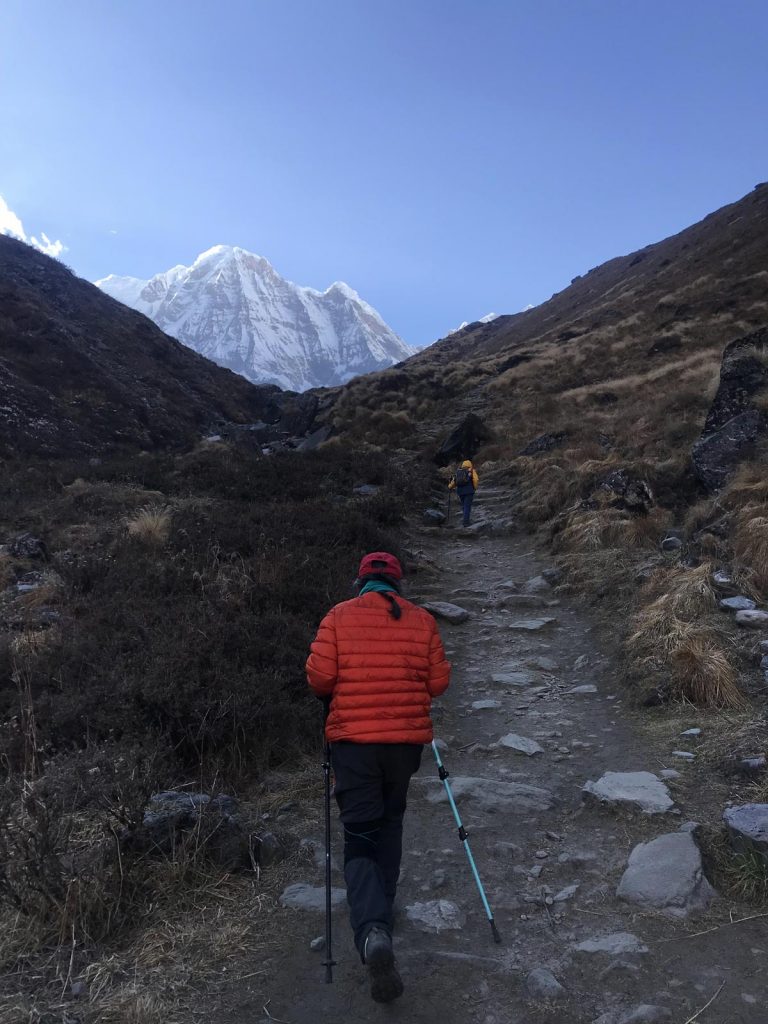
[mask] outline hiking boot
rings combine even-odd
[[[373,1000],[380,1003],[389,1003],[402,995],[404,986],[396,968],[391,938],[382,928],[373,927],[366,938],[364,949],[364,960],[369,969],[371,984],[371,995]]]

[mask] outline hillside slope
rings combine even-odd
[[[721,354],[727,343],[768,322],[768,186],[762,185],[746,196],[672,237],[592,269],[542,305],[525,312],[467,326],[395,368],[352,383],[339,394],[332,413],[336,426],[375,441],[414,447],[432,444],[446,422],[471,408],[486,418],[496,434],[495,454],[513,455],[540,432],[559,434],[579,446],[610,447],[625,458],[662,458],[688,448],[700,431],[717,384]]]
[[[148,280],[111,275],[95,283],[106,293],[151,317],[161,328],[196,351],[256,382],[265,382],[300,391],[313,387],[343,384],[355,376],[386,367],[411,355],[414,351],[392,331],[377,312],[346,284],[338,281],[322,292],[292,283],[280,276],[266,259],[238,247],[218,245],[199,255],[191,266],[177,266]]]
[[[285,397],[276,387],[257,387],[165,335],[148,318],[123,306],[86,281],[76,278],[66,267],[16,239],[0,235],[0,456],[21,453],[49,455],[99,454],[117,449],[148,449],[191,441],[219,421],[250,422],[279,419]]]

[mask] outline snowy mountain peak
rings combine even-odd
[[[201,253],[190,266],[178,265],[147,280],[111,274],[95,283],[109,295],[149,316],[165,331],[197,351],[258,383],[269,382],[295,391],[344,383],[355,376],[381,369],[407,358],[414,351],[387,326],[380,314],[344,282],[335,282],[324,291],[296,285],[280,276],[267,259],[235,246],[218,244]]]

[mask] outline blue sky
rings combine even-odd
[[[539,302],[597,263],[675,232],[768,179],[768,4],[761,0],[375,0],[125,0],[4,0],[0,8],[0,194],[29,232],[65,243],[64,261],[91,280],[111,272],[148,277],[223,241],[265,255],[285,277],[317,288],[342,278],[358,290],[408,342],[425,345],[462,321]]]

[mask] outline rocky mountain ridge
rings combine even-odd
[[[191,266],[178,265],[148,280],[110,275],[96,283],[104,292],[152,318],[165,331],[199,353],[257,383],[270,383],[301,392],[310,388],[343,384],[358,375],[381,369],[407,358],[415,352],[387,326],[379,313],[346,284],[337,281],[324,292],[296,285],[280,276],[266,259],[235,246],[217,245],[198,256]]]

